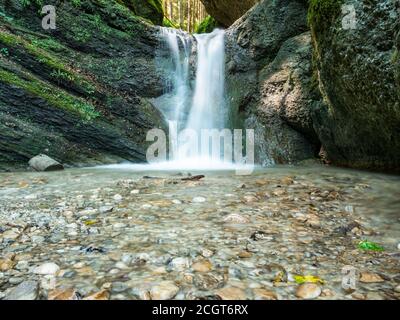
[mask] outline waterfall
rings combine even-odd
[[[197,42],[197,54],[198,58],[194,95],[189,120],[186,127],[194,130],[209,129],[220,129],[224,128],[225,122],[224,116],[225,112],[225,55],[224,31],[220,30],[215,30],[212,34],[207,34],[195,35]]]
[[[166,116],[169,121],[175,121],[180,124],[185,121],[183,116],[189,100],[190,88],[189,84],[190,80],[189,75],[189,71],[191,48],[190,40],[183,31],[166,28],[162,28],[163,37],[165,38],[170,51],[173,64],[172,69],[172,95],[169,102],[170,108],[169,112],[167,112]]]
[[[109,168],[144,170],[223,170],[244,170],[248,172],[244,159],[236,151],[236,145],[239,145],[241,155],[242,137],[242,132],[238,135],[230,130],[225,130],[227,117],[227,105],[225,97],[225,32],[221,30],[215,30],[211,33],[192,36],[183,31],[170,28],[160,28],[164,46],[160,55],[159,66],[166,76],[165,91],[164,95],[151,101],[163,113],[166,119],[170,123],[169,142],[169,156],[164,155],[147,165],[124,164],[107,166]],[[195,65],[194,78],[191,71]]]
[[[171,55],[172,67],[170,78],[172,82],[171,94],[167,100],[163,100],[164,106],[160,107],[164,112],[172,128],[191,130],[200,138],[203,129],[215,129],[222,130],[225,126],[225,34],[223,30],[216,30],[209,34],[205,34],[190,36],[179,30],[163,28],[162,34],[166,41]],[[170,148],[171,155],[170,159],[181,163],[187,161],[204,165],[214,163],[220,159],[211,154],[212,149],[203,148],[199,144],[200,140],[187,138],[189,141],[181,140],[173,133]],[[190,58],[194,45],[196,49],[196,55],[197,59],[194,83],[194,90],[191,89],[190,68]]]

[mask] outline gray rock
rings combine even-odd
[[[63,170],[64,168],[62,164],[51,158],[46,155],[42,154],[39,155],[30,159],[29,164],[34,170],[39,171],[54,171]]]
[[[314,103],[319,103],[321,96],[312,88],[312,68],[311,59],[312,55],[311,36],[306,23],[307,7],[303,1],[274,1],[266,0],[260,2],[227,31],[227,63],[228,71],[227,84],[231,108],[231,116],[235,127],[242,127],[255,129],[255,161],[264,165],[295,163],[317,157],[320,149],[320,145],[313,127],[312,117],[311,113]]]
[[[39,285],[37,281],[25,281],[21,283],[18,286],[11,290],[11,291],[5,298],[5,300],[35,300],[39,297],[38,296]]]
[[[113,209],[113,206],[102,206],[99,208],[99,212],[103,214],[105,213],[109,213],[113,211],[114,207]]]
[[[171,260],[172,261],[168,264],[168,268],[169,270],[178,271],[182,271],[188,268],[189,268],[190,264],[189,258],[179,257]]]
[[[313,41],[319,86],[324,98],[324,104],[317,105],[313,117],[314,126],[328,158],[333,164],[360,168],[394,170],[399,171],[400,165],[400,95],[400,33],[399,2],[391,0],[374,0],[366,2],[362,0],[348,0],[344,3],[355,8],[357,21],[355,25],[346,29],[341,25],[343,17],[339,2],[322,13],[316,11],[312,16],[317,17],[311,20],[312,33],[315,37]],[[318,16],[330,15],[330,17],[318,20]]]
[[[123,292],[129,288],[128,284],[124,282],[114,282],[112,285],[112,292],[115,293],[119,293]]]
[[[11,278],[10,278],[8,282],[13,285],[20,284],[22,282],[23,282],[24,279],[21,277],[13,277]]]
[[[175,297],[176,295],[179,291],[179,287],[178,287],[171,281],[164,281],[154,286],[150,289],[150,295],[153,301],[154,300],[169,300]]]
[[[33,243],[41,244],[42,243],[46,240],[45,239],[43,236],[32,236],[31,239]]]
[[[42,264],[34,269],[34,273],[42,275],[53,275],[57,274],[60,269],[60,268],[57,264],[50,262],[48,263],[46,263]]]

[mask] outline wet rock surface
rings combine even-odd
[[[357,0],[348,0],[343,3],[356,11],[357,22],[346,29],[342,27],[342,19],[340,2],[333,2],[324,8],[320,8],[322,1],[315,1],[310,11],[315,61],[315,72],[325,104],[316,105],[313,116],[314,126],[329,159],[337,165],[358,168],[371,168],[383,170],[400,171],[400,134],[397,129],[400,124],[400,18],[399,1],[383,0],[373,0],[368,2]]]
[[[101,169],[69,170],[51,173],[0,173],[0,299],[102,300],[139,299],[255,299],[259,300],[306,299],[399,299],[400,270],[398,245],[400,237],[399,218],[399,177],[317,167],[313,168],[283,168],[258,171],[251,176],[236,176],[232,173],[203,173],[206,177],[199,181],[185,181],[171,173],[148,173],[154,178],[145,180],[144,173],[105,170]],[[342,289],[343,274],[342,268],[350,265],[356,269],[356,287],[351,291]],[[385,249],[379,252],[362,250],[357,246],[364,240],[376,242]],[[206,200],[193,202],[194,195]],[[338,231],[349,226],[353,227],[345,233]]]
[[[0,10],[7,18],[0,21],[1,34],[0,45],[7,53],[0,56],[0,171],[27,168],[29,159],[43,153],[67,166],[87,166],[124,161],[141,162],[146,161],[146,135],[149,129],[166,127],[162,114],[148,100],[163,94],[165,76],[155,63],[156,48],[160,47],[159,28],[134,15],[134,12],[112,0],[100,3],[93,0],[81,0],[77,6],[69,1],[57,1],[57,15],[63,19],[57,19],[57,32],[49,32],[41,27],[42,14],[39,2],[31,1],[23,7],[20,1],[13,0],[0,2]],[[136,0],[134,5],[145,9],[144,0]],[[153,4],[161,2],[151,0]]]

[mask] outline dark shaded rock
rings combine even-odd
[[[243,15],[252,7],[256,4],[257,0],[201,0],[205,7],[208,13],[219,22],[222,26],[228,27],[234,23],[238,19]]]
[[[335,229],[334,232],[340,235],[345,236],[355,228],[359,228],[362,226],[357,222],[351,222],[351,223],[345,226],[342,226]]]
[[[55,171],[62,170],[64,169],[63,165],[58,162],[55,160],[45,155],[42,154],[30,159],[29,164],[34,170],[39,171]]]
[[[337,165],[360,168],[392,170],[400,171],[400,81],[399,38],[400,22],[399,9],[400,5],[399,1],[383,0],[362,1],[358,0],[348,0],[340,3],[354,6],[356,14],[356,23],[354,29],[343,28],[342,24],[344,17],[341,13],[339,4],[324,10],[316,6],[320,1],[313,1],[315,5],[310,12],[310,20],[312,29],[316,74],[325,103],[318,106],[313,114],[314,126],[330,161]],[[330,19],[318,19],[318,17],[327,17]]]
[[[162,0],[119,0],[117,1],[125,5],[133,11],[135,15],[140,16],[147,19],[151,21],[157,25],[162,25],[164,15],[163,12]]]

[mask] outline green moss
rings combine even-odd
[[[328,28],[333,20],[340,14],[341,10],[341,6],[344,0],[309,0],[308,21],[309,25],[317,31],[322,31]]]
[[[21,6],[25,8],[30,6],[33,5],[40,8],[44,6],[45,4],[44,0],[19,0],[19,2],[21,5]],[[72,5],[76,7],[80,7],[81,5],[81,0],[69,0],[69,1]]]
[[[23,8],[28,7],[32,5],[34,5],[38,7],[43,7],[43,0],[19,0],[20,3]]]
[[[157,25],[163,25],[163,19],[164,15],[163,10],[162,0],[117,0],[117,2],[125,6],[131,10],[135,15],[142,17],[148,20]]]
[[[13,48],[23,53],[26,53],[35,58],[37,62],[50,69],[50,77],[53,77],[57,81],[64,80],[75,85],[77,87],[82,88],[87,95],[92,95],[95,91],[95,87],[81,76],[75,73],[62,62],[47,51],[51,48],[55,48],[59,49],[64,47],[53,39],[32,39],[29,41],[20,37],[10,33],[2,32],[0,35],[0,42],[7,46],[9,49]]]
[[[165,27],[172,28],[177,28],[170,20],[164,17],[163,22],[163,24],[161,24]]]
[[[209,33],[213,31],[217,26],[217,22],[213,17],[209,16],[207,16],[199,25],[194,32],[199,34],[204,33]]]
[[[111,26],[107,16],[109,11],[115,14],[121,13],[116,9],[119,8],[115,6],[113,7],[107,8],[107,12],[98,12],[95,14],[91,14],[83,13],[79,15],[79,19],[77,19],[73,16],[64,16],[61,18],[66,20],[62,24],[68,24],[68,29],[66,30],[71,38],[76,42],[80,43],[81,45],[85,45],[94,39],[99,39],[122,38],[122,39],[127,38],[127,34],[120,30]]]
[[[44,82],[32,77],[27,77],[27,79],[22,79],[15,74],[0,68],[0,80],[1,82],[13,85],[41,98],[54,106],[67,111],[74,112],[81,116],[84,121],[90,121],[100,116],[100,113],[96,111],[95,107],[84,100],[73,96],[64,91],[59,89],[55,89]]]
[[[48,51],[62,51],[65,47],[58,42],[54,39],[52,38],[40,39],[31,37],[30,40],[31,40],[31,44],[38,48]]]
[[[71,0],[72,5],[76,7],[80,7],[81,5],[81,0]]]
[[[391,62],[394,64],[398,62],[399,61],[399,57],[400,55],[398,50],[396,48],[393,53],[391,58]]]
[[[8,48],[4,47],[2,48],[0,48],[0,55],[5,56],[9,56],[9,53]]]
[[[3,19],[8,22],[12,22],[14,19],[13,17],[9,16],[3,12],[0,11],[0,18]]]

